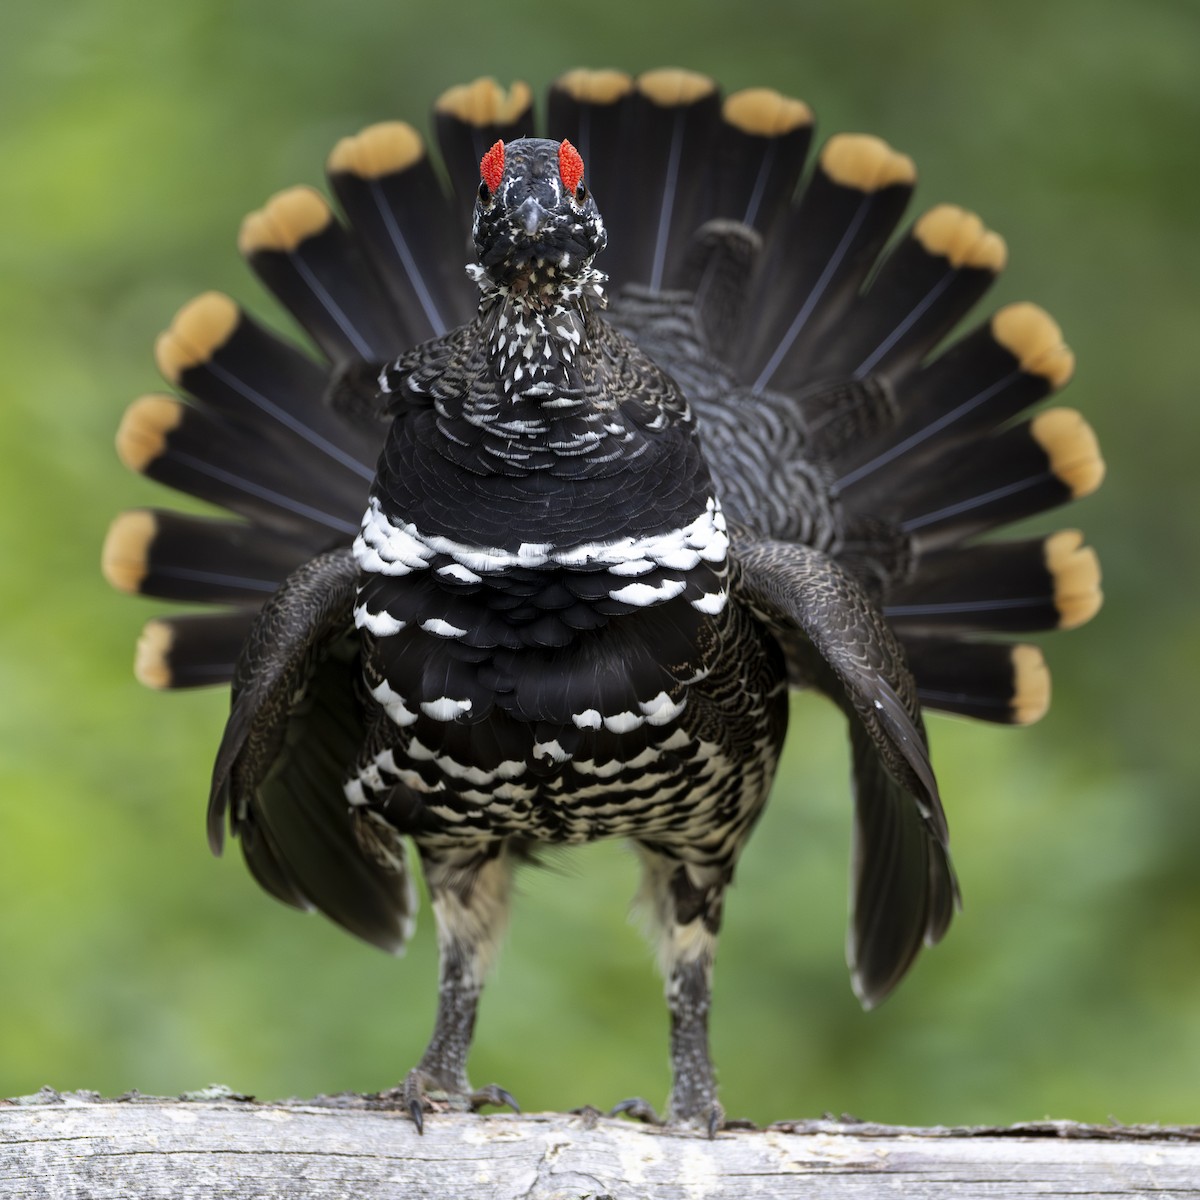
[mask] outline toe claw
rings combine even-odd
[[[649,1125],[661,1126],[663,1122],[652,1105],[641,1097],[632,1097],[617,1104],[610,1110],[609,1117],[615,1117],[623,1114]]]
[[[424,1087],[424,1081],[419,1070],[414,1069],[406,1076],[402,1090],[403,1102],[411,1119],[416,1127],[418,1134],[423,1135],[424,1129],[423,1119],[425,1106]]]
[[[424,1116],[426,1112],[459,1111],[476,1111],[484,1105],[507,1107],[518,1113],[522,1112],[519,1105],[511,1093],[495,1084],[473,1091],[465,1080],[447,1085],[418,1066],[408,1073],[403,1084],[392,1093],[400,1101],[419,1134],[424,1134]]]
[[[718,1131],[724,1127],[725,1123],[725,1115],[723,1110],[720,1105],[714,1103],[708,1114],[707,1125],[707,1133],[710,1140],[714,1140]]]
[[[469,1098],[472,1111],[476,1111],[484,1105],[510,1108],[515,1113],[520,1114],[522,1110],[514,1097],[505,1089],[495,1084],[491,1084],[474,1091]]]

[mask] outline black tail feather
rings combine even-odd
[[[1056,323],[1036,304],[1010,304],[923,367],[894,380],[896,416],[884,436],[845,443],[833,453],[838,465],[837,486],[845,501],[856,507],[875,504],[877,495],[890,491],[895,477],[922,475],[930,469],[928,464],[943,453],[947,445],[965,442],[999,427],[1067,383],[1073,370],[1074,359]]]
[[[330,186],[362,247],[364,258],[383,283],[399,316],[393,337],[404,349],[447,332],[470,317],[477,292],[463,271],[469,252],[463,216],[439,183],[420,135],[409,125],[399,121],[375,124],[337,143],[326,164]]]
[[[759,319],[742,364],[743,375],[755,389],[791,390],[812,381],[811,365],[844,332],[840,322],[830,328],[858,291],[903,212],[917,178],[912,161],[877,138],[865,135],[838,135],[828,140],[798,205],[790,211],[763,257],[764,268],[757,283]]]
[[[208,292],[185,304],[156,343],[156,360],[164,377],[203,403],[207,410],[254,428],[256,435],[282,452],[311,458],[314,453],[328,466],[338,466],[368,483],[373,477],[377,447],[358,430],[342,421],[324,402],[330,373],[322,366],[265,329],[222,293]]]
[[[712,353],[726,360],[733,354],[744,324],[753,272],[762,248],[762,237],[740,222],[718,218],[705,223],[691,239],[680,277],[680,284],[693,293],[695,310],[698,322],[708,338]]]
[[[1047,511],[1095,490],[1104,476],[1096,436],[1081,415],[1070,409],[1054,408],[991,436],[959,446],[950,446],[916,478],[898,487],[891,500],[901,531],[912,534],[923,548],[931,549]]]
[[[715,214],[753,227],[763,238],[769,238],[781,217],[786,213],[796,190],[813,137],[813,114],[807,104],[766,88],[750,88],[727,96],[721,110],[722,120],[715,157]]]
[[[307,331],[324,354],[335,363],[351,360],[386,361],[408,347],[399,319],[347,230],[337,221],[324,198],[311,187],[295,187],[274,195],[263,208],[246,216],[239,235],[239,248],[257,275]]]
[[[240,604],[260,605],[290,572],[323,547],[280,535],[264,527],[226,519],[195,516],[162,509],[136,509],[121,514],[112,522],[103,550],[102,567],[107,580],[120,590],[164,599],[229,605]]]
[[[165,394],[151,394],[136,400],[125,413],[117,437],[118,452],[126,466],[164,485],[206,501],[305,543],[323,544],[355,536],[366,501],[368,483],[317,455],[300,453],[303,442],[292,447],[292,457],[271,448],[260,427],[226,419]]]
[[[1051,680],[1041,650],[1034,645],[938,638],[902,636],[902,640],[917,684],[919,697],[923,706],[940,711],[1001,724],[1030,724],[1044,716],[1050,704]]]
[[[246,607],[212,613],[187,614],[153,619],[146,624],[137,645],[134,670],[138,680],[145,685],[157,689],[170,690],[227,684],[232,680],[238,655],[250,629],[256,610]]]
[[[1074,627],[1090,619],[1101,606],[1100,573],[1096,552],[1082,544],[1082,534],[1068,529],[1047,538],[952,547],[921,556],[915,578],[891,590],[883,610],[899,635],[986,632],[1020,633]]]
[[[580,70],[565,73],[550,86],[548,97],[547,136],[556,140],[569,139],[579,152],[585,165],[585,180],[604,213],[617,206],[611,203],[619,198],[627,185],[628,164],[623,141],[629,119],[634,82],[631,76],[617,70]],[[606,271],[610,268],[609,254],[616,255],[616,244],[610,231],[610,249],[602,260]]]
[[[886,257],[865,292],[856,298],[839,323],[839,337],[828,341],[809,368],[816,378],[864,377],[874,372],[896,376],[917,366],[982,297],[1004,266],[1007,251],[1000,236],[986,229],[977,216],[953,206],[941,205],[924,214]]]
[[[705,76],[688,71],[665,69],[644,73],[625,101],[621,164],[625,181],[606,214],[610,247],[602,262],[614,288],[637,282],[658,290],[670,284],[681,266],[692,233],[711,214],[712,190],[704,185],[719,121],[720,100],[716,85]]]

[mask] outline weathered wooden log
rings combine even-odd
[[[729,1196],[850,1200],[896,1195],[912,1200],[951,1196],[961,1200],[1067,1195],[1079,1200],[1120,1197],[1200,1198],[1200,1127],[1098,1127],[1060,1121],[1001,1128],[909,1128],[830,1120],[786,1122],[765,1129],[722,1132],[716,1138],[631,1124],[594,1113],[509,1115],[434,1114],[421,1137],[402,1113],[357,1096],[266,1104],[246,1101],[222,1092],[179,1100],[132,1096],[107,1101],[91,1095],[47,1092],[0,1104],[0,1200],[143,1200],[222,1200],[373,1200],[377,1198],[493,1200],[688,1200]]]

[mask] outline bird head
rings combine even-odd
[[[523,138],[509,142],[497,141],[480,160],[481,181],[474,213],[473,236],[481,267],[493,283],[516,290],[569,285],[589,271],[593,258],[606,245],[606,234],[598,209],[585,184],[583,160],[569,141]]]

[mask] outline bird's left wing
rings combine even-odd
[[[804,545],[758,539],[740,529],[734,539],[735,593],[777,634],[790,659],[789,668],[829,695],[848,716],[851,736],[856,807],[852,866],[854,878],[848,954],[856,993],[865,1006],[875,1006],[897,985],[923,945],[936,943],[946,932],[959,896],[948,852],[946,823],[930,760],[913,679],[900,646],[878,609],[854,579],[829,557]]]
[[[358,570],[348,547],[321,555],[295,570],[257,615],[236,667],[231,711],[215,764],[208,816],[209,842],[216,854],[221,851],[226,813],[256,879],[276,897],[299,908],[317,908],[352,933],[387,950],[398,952],[411,934],[416,902],[399,835],[372,811],[350,806],[342,787],[366,740],[366,724],[359,692],[359,641],[352,617]]]

